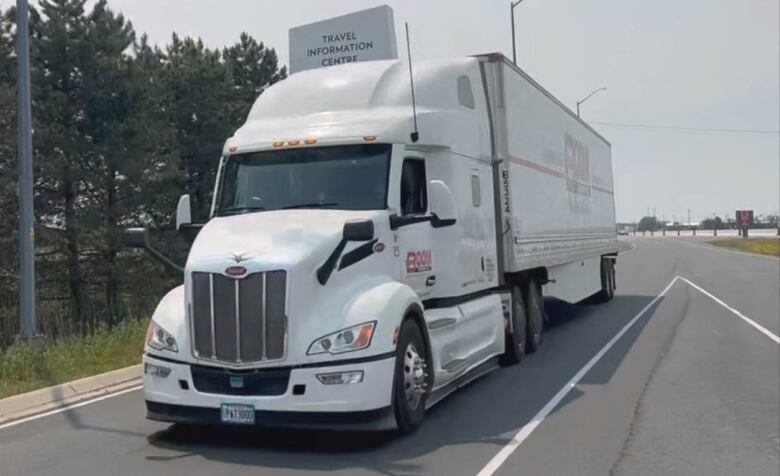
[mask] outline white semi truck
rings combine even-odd
[[[592,296],[605,302],[613,297],[617,249],[610,144],[500,53],[414,64],[415,115],[412,105],[408,64],[398,61],[365,62],[297,73],[267,89],[256,101],[245,124],[227,140],[219,163],[210,219],[200,229],[187,257],[183,285],[171,290],[158,305],[150,323],[144,355],[144,385],[148,419],[175,422],[333,428],[416,429],[428,408],[451,392],[502,364],[514,364],[541,346],[545,321],[543,294],[576,303]],[[177,211],[177,227],[190,228],[189,197],[183,196]]]

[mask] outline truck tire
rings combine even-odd
[[[598,302],[604,303],[609,301],[614,297],[615,283],[615,277],[614,260],[606,258],[602,258],[601,263],[601,278],[602,288],[597,297]]]
[[[511,315],[513,332],[506,332],[505,353],[501,356],[500,363],[504,366],[513,365],[519,363],[525,354],[526,346],[526,336],[527,322],[525,302],[523,298],[523,294],[519,286],[515,285],[511,287]]]
[[[394,411],[398,429],[401,434],[409,434],[418,428],[424,417],[426,399],[430,388],[431,380],[428,368],[428,353],[420,330],[416,322],[411,319],[406,319],[401,327],[396,352],[396,362],[393,394]]]
[[[544,315],[544,304],[541,285],[538,280],[531,278],[526,284],[525,300],[527,308],[527,314],[526,349],[529,354],[537,351],[541,345],[545,318]]]

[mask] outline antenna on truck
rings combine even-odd
[[[413,143],[417,142],[419,138],[419,135],[417,119],[416,104],[412,65],[411,50],[409,38],[409,31],[408,22],[405,22],[406,40],[407,46],[407,50],[409,65],[409,70],[411,89],[411,94],[413,113],[414,129],[410,136]]]

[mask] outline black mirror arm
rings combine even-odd
[[[316,273],[318,281],[323,286],[326,284],[335,268],[337,262],[347,243],[347,240],[342,239],[327,259],[318,269]]]
[[[184,268],[178,265],[172,261],[160,252],[147,243],[145,249],[153,258],[162,264],[168,267],[180,272],[184,273]]]

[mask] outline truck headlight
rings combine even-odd
[[[376,322],[369,322],[350,327],[322,337],[313,342],[307,352],[307,355],[313,355],[325,353],[336,354],[364,349],[370,346],[374,331]]]
[[[146,345],[157,350],[166,350],[174,352],[178,352],[178,347],[175,338],[167,331],[160,326],[155,321],[151,320],[147,330],[146,341]]]

